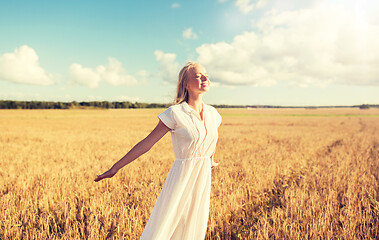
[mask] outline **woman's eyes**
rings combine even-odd
[[[196,78],[201,78],[202,76],[201,75],[197,75]],[[209,78],[209,76],[207,75],[203,75],[207,78]]]

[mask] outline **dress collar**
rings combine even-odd
[[[194,114],[196,116],[200,119],[201,119],[198,113],[191,107],[190,107],[186,101],[184,101],[181,103],[185,111],[190,114]],[[202,105],[203,103],[203,117],[204,119],[204,114],[206,110],[206,105],[203,101]]]

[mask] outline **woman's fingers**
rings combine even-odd
[[[97,175],[97,178],[93,181],[97,182],[103,179],[108,177],[107,174],[109,172],[106,172],[100,175]]]
[[[219,165],[219,163],[213,162],[212,163],[211,168],[213,168]]]
[[[93,181],[97,182],[103,179],[102,175],[97,175],[96,179]]]
[[[105,178],[110,178],[114,176],[117,172],[118,171],[114,171],[112,168],[111,170],[109,170],[101,175],[97,175],[96,179],[93,181],[97,182]]]

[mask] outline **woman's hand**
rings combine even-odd
[[[123,157],[116,163],[115,163],[111,169],[101,175],[98,175],[96,179],[93,181],[97,182],[105,178],[110,178],[114,176],[118,171],[119,170],[128,164],[136,159],[143,154],[151,149],[153,145],[163,137],[170,129],[160,120],[159,121],[157,125],[153,131],[144,139],[137,144]]]
[[[97,175],[97,178],[93,181],[97,182],[105,178],[110,178],[114,176],[118,171],[113,169],[112,167],[111,169],[110,169],[104,173],[100,175]]]
[[[219,165],[219,163],[214,162],[213,158],[211,158],[211,168],[213,168]]]

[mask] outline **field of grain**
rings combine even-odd
[[[218,109],[224,119],[219,130],[219,140],[214,160],[221,164],[212,171],[212,186],[210,215],[206,239],[379,239],[379,110],[337,109]],[[152,130],[158,121],[157,116],[163,109],[130,109],[122,110],[0,110],[0,239],[138,239],[149,217],[174,158],[170,135],[168,134],[147,153],[121,170],[114,178],[95,183],[92,179],[106,170]]]

